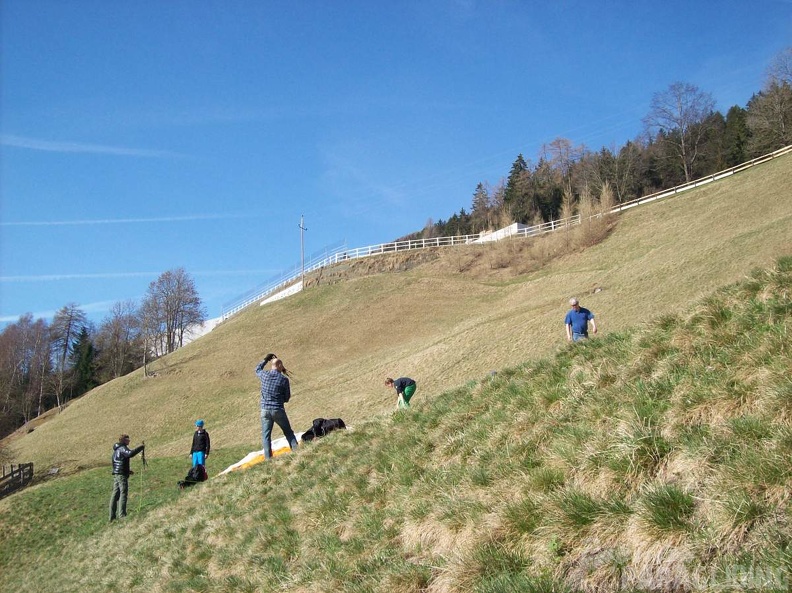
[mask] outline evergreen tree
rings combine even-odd
[[[73,397],[81,395],[97,386],[100,382],[97,380],[96,351],[92,339],[86,327],[82,327],[73,347],[70,358],[71,368],[71,396]]]
[[[514,162],[507,180],[504,195],[504,206],[514,221],[520,222],[524,222],[531,216],[531,176],[528,165],[521,153]]]
[[[726,124],[724,132],[724,147],[726,162],[726,167],[733,167],[748,160],[748,147],[750,132],[747,123],[747,113],[745,109],[735,105],[728,110],[726,117]]]
[[[471,215],[471,228],[472,232],[477,232],[489,229],[491,225],[490,222],[490,214],[491,206],[489,193],[487,188],[483,183],[479,183],[473,196]]]
[[[544,221],[551,221],[559,218],[564,191],[560,174],[546,159],[540,158],[535,168],[532,177],[529,216],[518,221],[524,222],[535,218],[533,212],[538,211]]]
[[[66,305],[56,313],[50,328],[52,336],[52,343],[57,373],[56,395],[58,408],[63,404],[61,397],[65,395],[65,380],[68,367],[69,355],[76,339],[86,325],[87,319],[85,312],[80,309],[76,303]]]
[[[586,153],[580,160],[579,165],[581,172],[579,176],[582,178],[582,187],[598,192],[605,182],[615,180],[617,164],[616,156],[609,150],[603,147],[598,153]]]
[[[716,111],[709,116],[704,123],[705,130],[702,141],[701,156],[693,168],[694,178],[700,177],[709,174],[726,169],[728,167],[727,162],[727,152],[725,141],[726,120],[720,112]]]
[[[490,196],[491,206],[491,223],[494,228],[502,228],[508,226],[514,222],[509,211],[505,203],[505,194],[506,188],[505,181],[501,180],[495,187]]]
[[[613,198],[620,203],[639,197],[642,191],[642,182],[640,176],[640,171],[643,148],[639,140],[627,142],[618,153],[614,178],[609,189]],[[604,184],[600,191],[605,192]]]

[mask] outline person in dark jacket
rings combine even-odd
[[[211,446],[209,433],[204,428],[204,420],[198,419],[195,424],[197,428],[193,436],[191,451],[190,453],[192,457],[192,466],[200,465],[205,466],[206,464],[206,459],[209,455]]]
[[[395,388],[397,395],[397,409],[402,408],[409,408],[409,402],[415,392],[417,386],[415,381],[408,377],[402,377],[395,380],[391,378],[387,378],[385,382],[386,386]]]
[[[260,412],[264,455],[268,459],[272,457],[271,437],[273,425],[278,424],[287,440],[292,451],[297,450],[298,444],[285,410],[285,404],[289,401],[291,396],[288,372],[279,358],[274,354],[267,354],[263,361],[259,363],[255,371],[261,382]],[[271,370],[267,371],[264,367],[272,360]]]
[[[128,492],[128,477],[133,473],[130,469],[130,459],[145,450],[145,446],[141,445],[133,450],[129,448],[130,439],[129,435],[123,434],[118,441],[113,447],[112,462],[112,472],[114,481],[111,499],[109,509],[109,516],[111,523],[118,517],[122,518],[126,516],[126,512]]]

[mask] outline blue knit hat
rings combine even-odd
[[[195,422],[195,424],[198,428],[199,426],[199,428],[204,426],[204,420],[200,419]]]

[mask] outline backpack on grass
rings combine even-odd
[[[208,477],[207,473],[204,466],[198,463],[189,470],[184,480],[179,481],[177,484],[181,490],[187,487],[192,486],[199,482],[205,481]]]
[[[318,418],[313,420],[312,427],[302,435],[301,440],[305,442],[310,441],[316,438],[322,437],[331,432],[338,429],[345,429],[346,427],[344,422],[341,418],[331,419]]]

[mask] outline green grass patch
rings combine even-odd
[[[639,514],[650,531],[655,533],[664,534],[682,531],[689,531],[692,527],[691,520],[696,507],[695,500],[691,494],[672,484],[662,484],[651,489],[644,494],[641,499],[641,509]]]

